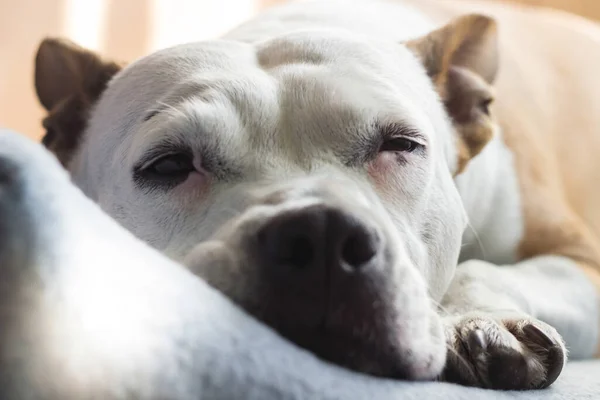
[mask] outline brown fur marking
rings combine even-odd
[[[44,119],[43,124],[46,129],[46,133],[42,141],[47,148],[54,153],[63,165],[67,165],[72,154],[78,145],[81,136],[85,128],[89,111],[105,89],[109,81],[121,68],[117,63],[104,61],[95,54],[68,41],[59,39],[47,38],[40,44],[35,61],[35,85],[37,94],[41,103],[48,112],[48,116]]]
[[[498,59],[496,37],[497,28],[494,20],[483,15],[471,14],[454,19],[446,25],[430,33],[424,37],[409,41],[405,44],[419,57],[432,80],[453,122],[456,133],[458,153],[458,160],[455,174],[462,172],[470,160],[478,154],[491,139],[494,133],[494,126],[490,117],[488,107],[493,99],[491,84],[496,76]]]

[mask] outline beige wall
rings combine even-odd
[[[119,61],[130,61],[153,50],[182,42],[191,38],[198,39],[215,37],[231,28],[269,4],[286,0],[0,0],[0,126],[15,129],[37,139],[42,133],[40,122],[43,112],[36,99],[33,89],[33,60],[37,45],[44,36],[64,36]],[[534,4],[546,4],[564,8],[594,17],[600,17],[600,0],[514,0]]]
[[[214,37],[225,32],[276,0],[0,0],[0,126],[15,129],[37,139],[42,133],[40,122],[44,114],[36,99],[33,87],[33,60],[38,43],[46,36],[61,36],[68,37],[80,44],[120,61],[130,61],[153,50],[194,38],[200,39]]]
[[[510,0],[519,3],[556,8],[565,10],[574,13],[582,15],[591,19],[600,19],[600,0]]]

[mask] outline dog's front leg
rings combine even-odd
[[[449,349],[447,366],[444,375],[445,379],[471,385],[495,388],[510,389],[542,388],[550,385],[557,379],[567,358],[567,353],[564,338],[574,358],[593,356],[598,339],[598,301],[595,288],[570,258],[556,256],[541,256],[526,260],[514,265],[498,266],[480,260],[471,260],[459,265],[455,276],[442,302],[446,325],[446,333]]]
[[[19,135],[0,131],[0,391],[2,399],[125,399],[194,399],[209,395],[215,384],[204,381],[220,358],[215,353],[232,351],[228,337],[235,343],[234,331],[225,327],[231,322],[245,326],[249,321],[223,298],[194,276],[137,240],[114,222],[70,184],[66,174],[47,151]],[[224,311],[229,319],[218,328],[208,322],[222,319]]]

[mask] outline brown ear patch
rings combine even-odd
[[[411,40],[406,43],[407,47],[413,50],[422,62],[430,76],[436,84],[444,85],[447,72],[452,65],[466,68],[481,76],[488,83],[493,83],[497,72],[498,63],[497,28],[495,20],[487,16],[476,14],[469,14],[455,19],[446,25],[420,38]]]
[[[457,18],[446,25],[420,38],[406,42],[407,47],[413,51],[421,61],[440,96],[452,121],[457,134],[458,162],[455,174],[462,172],[469,161],[479,153],[491,139],[494,133],[494,123],[490,115],[490,106],[493,100],[493,91],[491,86],[497,74],[498,64],[497,29],[495,20],[482,15],[472,14]]]
[[[493,137],[495,130],[495,124],[491,117],[491,108],[494,97],[493,89],[479,76],[461,67],[451,67],[448,73],[446,97],[443,102],[452,119],[457,135],[458,157],[455,175],[460,174],[472,158],[479,154]]]
[[[48,116],[44,119],[43,124],[46,129],[46,134],[42,140],[45,146],[55,153],[63,165],[67,164],[72,154],[76,149],[86,124],[89,111],[105,89],[109,81],[121,68],[117,63],[103,60],[94,53],[66,40],[51,38],[47,38],[40,44],[35,60],[35,84],[36,92],[41,103],[48,112]]]

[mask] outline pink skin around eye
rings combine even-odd
[[[205,186],[209,181],[210,180],[207,174],[203,172],[197,172],[195,171],[191,173],[185,183],[186,185],[199,186]]]
[[[193,199],[193,203],[197,203],[198,199],[202,198],[208,194],[211,184],[211,177],[207,174],[203,172],[199,172],[193,171],[188,177],[186,181],[174,189],[174,194],[186,199],[191,200]]]
[[[188,195],[193,191],[195,194],[200,196],[206,194],[211,184],[211,177],[209,173],[204,170],[199,159],[194,159],[193,166],[194,164],[195,171],[191,172],[185,182],[184,182],[175,189],[178,191],[180,190]]]
[[[378,154],[375,160],[369,163],[368,168],[368,173],[378,186],[382,186],[386,184],[387,179],[390,175],[394,173],[398,165],[398,156],[395,152],[387,151],[383,151]]]

